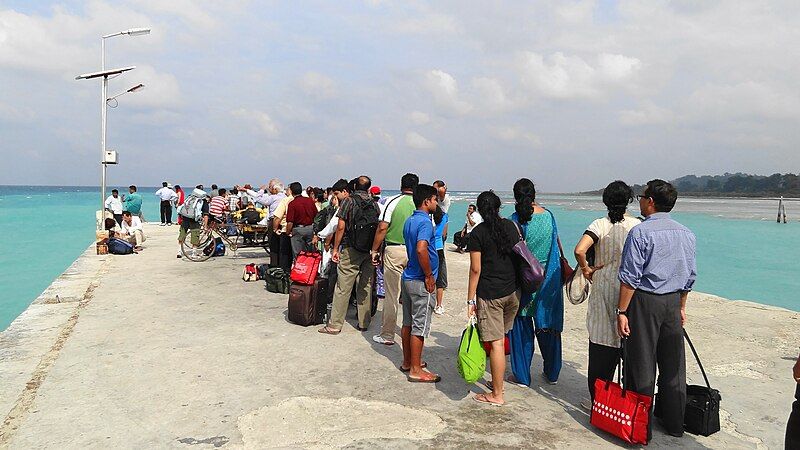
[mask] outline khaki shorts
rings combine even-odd
[[[485,300],[487,299],[477,298],[476,304],[477,326],[481,342],[487,342],[504,339],[505,334],[512,329],[514,320],[519,308],[520,291],[516,291],[510,295],[496,299]]]

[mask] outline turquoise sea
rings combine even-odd
[[[800,246],[800,202],[790,202],[787,207],[790,224],[775,224],[777,201],[756,199],[679,199],[673,216],[694,231],[698,239],[698,280],[695,289],[730,299],[746,300],[800,311],[800,302],[795,294],[800,290],[800,279],[792,274],[790,267]],[[94,213],[99,207],[98,187],[0,186],[0,306],[0,330],[4,329],[60,274],[81,254],[94,239]],[[571,251],[587,225],[594,219],[603,215],[604,208],[599,197],[568,195],[540,195],[539,202],[552,210],[556,216],[562,242],[571,259]],[[468,203],[477,197],[478,192],[451,192],[454,202],[451,208],[450,234],[461,228]],[[158,221],[158,200],[153,194],[157,188],[141,188],[145,218]],[[514,206],[509,204],[504,207],[503,215],[511,215]],[[507,193],[499,193],[507,202],[511,200]]]

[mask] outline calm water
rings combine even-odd
[[[698,240],[698,280],[695,289],[731,299],[742,299],[800,310],[796,294],[800,289],[800,279],[792,275],[789,268],[799,248],[800,222],[779,225],[774,222],[778,203],[773,200],[727,199],[682,199],[673,215],[696,233]],[[59,274],[63,272],[94,239],[94,213],[99,202],[97,187],[34,187],[0,186],[0,264],[0,330],[5,329]],[[562,195],[542,195],[538,201],[555,212],[564,248],[570,253],[586,226],[604,212],[599,198]],[[454,202],[451,208],[451,235],[463,225],[467,204],[475,199],[477,192],[453,192]],[[158,202],[153,193],[157,188],[142,188],[145,218],[158,221]],[[800,220],[800,203],[788,203],[787,210],[790,219]],[[513,205],[504,206],[504,216],[513,213]],[[500,193],[506,200],[510,200],[508,194]]]

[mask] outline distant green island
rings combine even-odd
[[[776,197],[783,196],[789,198],[800,198],[800,174],[781,174],[777,173],[769,176],[740,173],[726,173],[722,175],[687,175],[670,181],[677,189],[681,195],[715,197]],[[602,194],[603,189],[593,191],[583,192],[581,194]],[[633,190],[638,193],[643,190],[644,186],[636,184]]]

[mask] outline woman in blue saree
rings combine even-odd
[[[524,238],[530,251],[540,262],[545,269],[545,279],[539,289],[534,294],[524,294],[520,302],[520,308],[512,329],[508,334],[511,348],[511,362],[513,375],[509,378],[510,382],[528,386],[531,382],[530,369],[534,351],[534,341],[538,340],[539,348],[543,358],[543,377],[549,384],[556,384],[562,365],[562,355],[561,334],[563,330],[564,306],[563,301],[557,227],[554,217],[550,211],[539,206],[535,201],[535,188],[531,179],[523,178],[514,183],[513,191],[516,203],[515,210],[510,219],[519,224]]]

